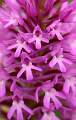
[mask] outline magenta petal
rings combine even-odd
[[[22,48],[24,48],[26,52],[31,53],[31,49],[26,45]]]
[[[35,95],[37,103],[39,102],[39,96],[38,95],[39,91],[41,88],[40,87],[36,89],[36,91]]]
[[[17,120],[24,120],[21,108],[18,108],[17,111]]]
[[[68,83],[66,82],[65,82],[63,87],[63,91],[68,94],[70,89],[70,87]]]
[[[62,106],[61,102],[55,97],[53,97],[53,101],[57,109]]]
[[[41,71],[43,70],[39,67],[32,65],[32,69],[39,71]]]
[[[62,61],[59,60],[58,63],[59,67],[61,71],[62,72],[66,72],[66,68]]]
[[[45,92],[45,97],[44,95],[43,103],[45,108],[50,108],[50,97],[51,99],[50,94],[51,93]]]
[[[52,57],[54,58],[50,61],[49,65],[50,67],[54,67],[55,66],[57,62],[57,58],[56,57]]]
[[[6,82],[3,80],[4,81],[0,81],[0,97],[3,97],[6,93],[6,87],[5,86]]]
[[[49,43],[49,40],[45,38],[42,38],[42,41],[46,43]]]
[[[42,116],[41,120],[49,120],[49,116],[48,115],[44,113],[43,118]]]
[[[11,119],[12,118],[14,113],[16,109],[16,106],[14,106],[10,107],[10,108],[7,115],[8,119]]]
[[[55,31],[55,33],[57,37],[59,40],[63,40],[63,38],[59,31]]]
[[[28,43],[31,43],[35,41],[35,39],[34,38],[30,38],[28,41]]]
[[[65,95],[61,92],[57,92],[56,95],[58,97],[63,98],[61,99],[66,99]]]
[[[18,78],[25,72],[25,68],[23,68],[18,72],[17,77]]]
[[[28,80],[32,80],[33,78],[33,76],[31,68],[28,67],[26,70],[26,79]]]
[[[36,40],[35,47],[36,45],[36,49],[40,49],[41,47],[41,41],[40,40]]]
[[[18,47],[16,50],[15,55],[15,57],[19,57],[22,49],[22,47]]]
[[[30,114],[33,114],[33,111],[27,106],[23,104],[22,107],[24,110]]]
[[[15,44],[10,46],[6,49],[10,50],[17,47],[17,44]]]
[[[71,61],[65,58],[63,58],[63,62],[67,63],[67,64],[71,65],[73,63]]]

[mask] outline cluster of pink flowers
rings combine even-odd
[[[0,115],[1,119],[6,118],[4,119],[11,120],[76,120],[76,0],[72,0],[72,3],[67,0],[4,0],[0,6],[0,111]],[[2,109],[3,107],[4,105],[4,109]]]

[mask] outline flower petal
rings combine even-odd
[[[63,86],[63,90],[67,95],[69,92],[70,87],[68,83],[68,82],[65,81],[64,85]]]
[[[18,78],[24,73],[26,69],[24,68],[23,68],[18,72],[17,77]]]
[[[54,67],[57,62],[57,58],[54,56],[52,60],[50,61],[49,65],[50,67]]]
[[[53,95],[52,99],[57,109],[62,106],[61,102],[54,96]]]
[[[69,59],[63,58],[63,62],[67,63],[67,64],[71,65],[72,63]]]
[[[10,46],[6,49],[10,50],[17,47],[17,44],[15,44]]]
[[[7,115],[8,119],[11,119],[12,118],[14,113],[16,109],[16,106],[12,105],[9,110]]]
[[[47,92],[45,92],[45,97],[44,95],[43,103],[45,108],[50,108],[50,98],[51,98],[49,93]]]
[[[41,71],[43,70],[39,67],[32,65],[32,69],[39,71]]]
[[[35,44],[36,48],[36,49],[40,49],[41,47],[41,41],[38,39],[37,39]]]
[[[19,57],[22,49],[21,45],[20,47],[17,48],[15,53],[15,57]]]
[[[29,66],[26,70],[26,80],[32,80],[33,78],[33,76],[32,71],[30,67]]]
[[[33,111],[27,106],[23,104],[22,107],[22,108],[30,114],[33,114]]]
[[[17,120],[24,120],[21,108],[18,107],[17,112]]]
[[[3,80],[1,80],[0,83],[0,97],[2,97],[6,94],[6,90],[5,83],[7,83]]]
[[[58,62],[59,67],[61,72],[66,72],[66,68],[62,61],[60,59]]]

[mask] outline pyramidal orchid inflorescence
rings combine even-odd
[[[68,0],[3,0],[0,6],[0,119],[3,120],[76,120],[76,0],[72,0],[70,3]]]

